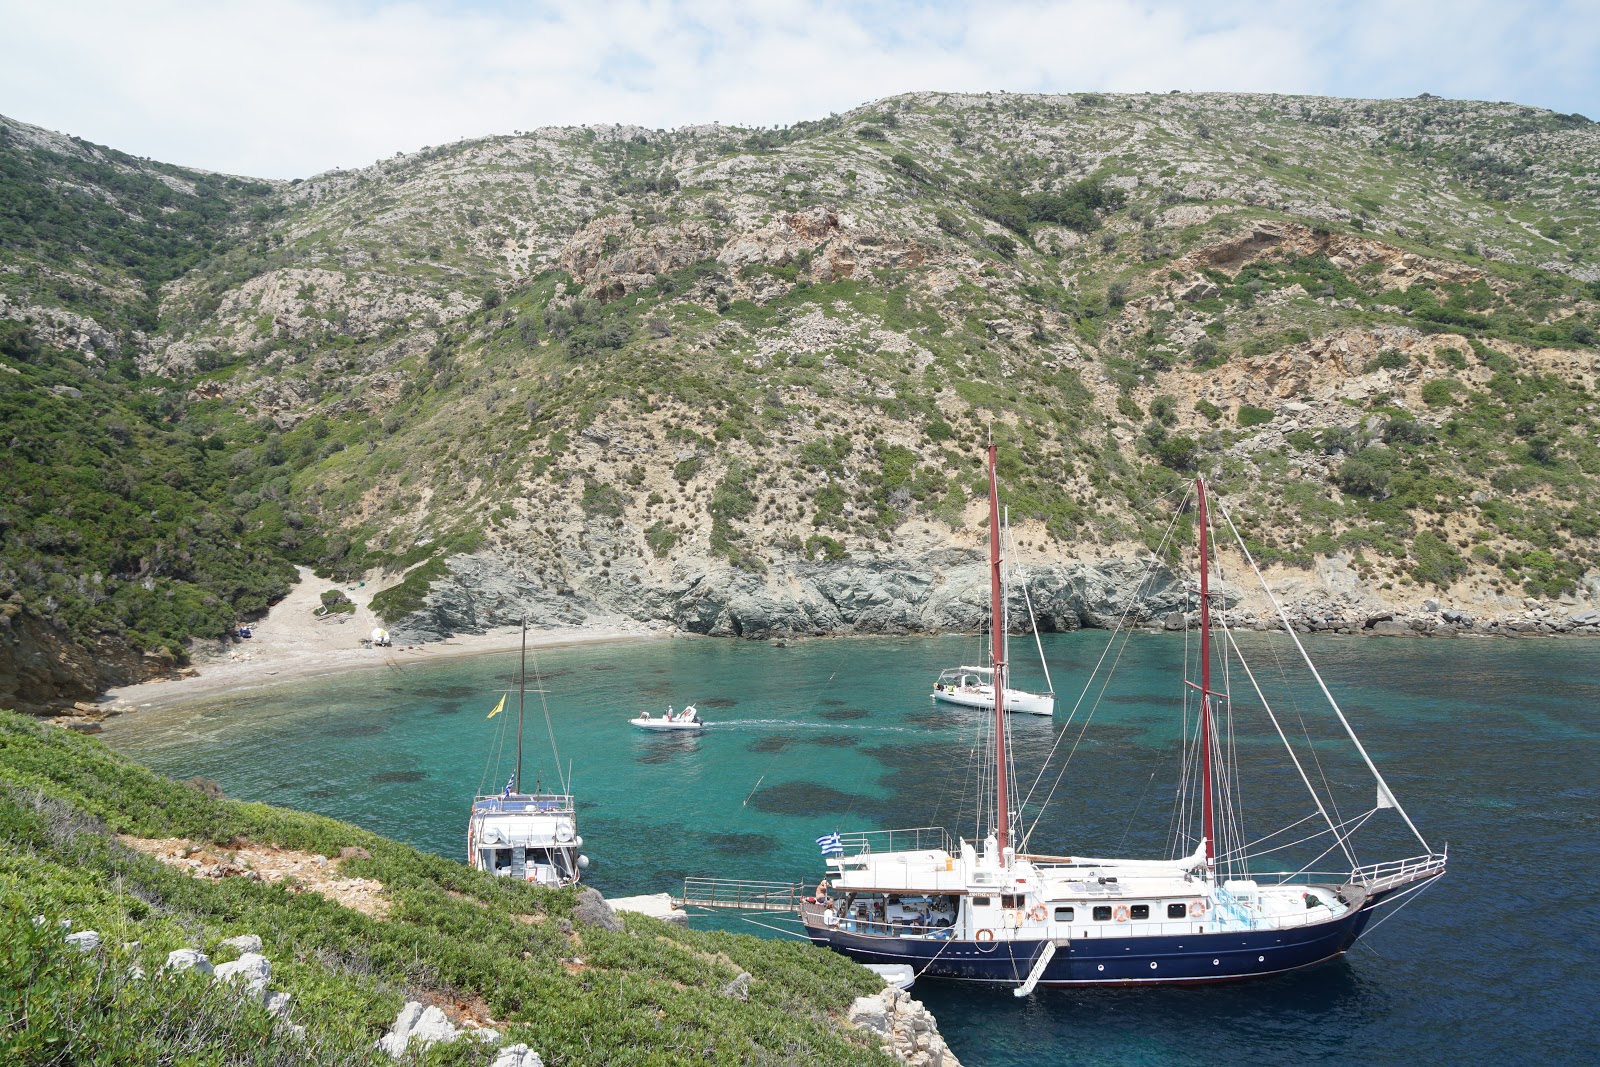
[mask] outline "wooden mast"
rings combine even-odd
[[[527,621],[525,615],[522,620],[521,649],[521,658],[519,666],[519,695],[515,792],[522,792],[522,747],[525,692],[526,637]]]
[[[992,670],[991,678],[994,691],[996,779],[996,839],[1000,861],[1003,865],[1009,835],[1008,788],[1004,709],[1006,676],[1003,591],[1001,577],[1001,537],[996,478],[996,444],[988,444],[990,534]]]
[[[1196,479],[1199,529],[1198,538],[1199,554],[1201,691],[1202,697],[1200,725],[1202,746],[1203,800],[1202,804],[1203,834],[1207,869],[1215,866],[1215,844],[1211,747],[1212,733],[1210,676],[1211,672],[1209,598],[1208,512],[1205,481],[1202,475]]]

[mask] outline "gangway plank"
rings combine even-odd
[[[805,883],[772,882],[703,877],[691,877],[684,880],[682,897],[675,901],[679,906],[767,912],[797,912]]]

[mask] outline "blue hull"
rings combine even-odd
[[[1125,938],[1082,939],[1059,945],[1039,984],[1055,986],[1218,981],[1263,976],[1310,966],[1344,954],[1365,927],[1375,899],[1333,921],[1299,929]],[[1018,985],[1025,980],[1046,943],[1042,940],[978,942],[865,936],[840,930],[806,927],[812,941],[864,963],[907,963],[921,976]]]

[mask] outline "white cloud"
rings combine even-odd
[[[1376,96],[1430,91],[1594,112],[1600,84],[1592,59],[1600,50],[1600,15],[1589,5],[1561,0],[1515,5],[1475,0],[1417,0],[1405,5],[1356,0],[1341,5],[1298,0],[1266,5],[1230,0],[1195,6],[1174,0],[997,0],[993,3],[680,0],[600,0],[560,4],[243,0],[85,0],[47,5],[24,0],[0,0],[8,62],[0,70],[0,112],[166,161],[261,176],[300,176],[467,136],[540,126],[619,121],[659,128],[712,120],[766,126],[819,117],[880,97],[917,89],[1042,91],[1249,90]]]

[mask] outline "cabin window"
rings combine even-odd
[[[1093,911],[1093,917],[1096,922],[1106,922],[1111,920],[1112,916],[1112,908],[1109,906],[1096,906]]]
[[[978,897],[976,896],[972,898],[972,905],[975,907],[988,907],[991,903],[991,899],[986,896]]]
[[[1150,916],[1150,906],[1147,904],[1136,904],[1131,906],[1130,911],[1131,920],[1147,920]]]
[[[1075,909],[1072,907],[1056,907],[1054,914],[1055,920],[1059,922],[1072,922],[1075,918]]]
[[[1019,895],[1002,895],[1001,900],[1001,907],[1005,909],[1020,909],[1023,905],[1023,898]]]
[[[1170,919],[1181,919],[1186,917],[1187,913],[1187,905],[1183,903],[1169,903],[1167,906],[1167,917]]]

